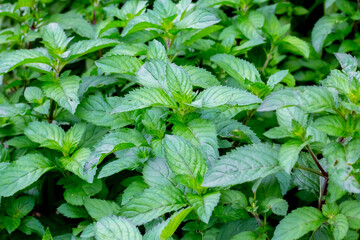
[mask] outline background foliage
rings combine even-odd
[[[359,239],[360,219],[360,161],[360,74],[357,70],[360,42],[358,22],[360,18],[360,2],[347,0],[287,1],[248,0],[152,1],[91,0],[87,1],[20,0],[3,2],[0,6],[0,140],[0,239],[141,239],[224,240]]]

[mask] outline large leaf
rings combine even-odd
[[[80,57],[84,55],[98,50],[101,49],[114,46],[118,44],[119,43],[115,40],[107,39],[97,39],[93,40],[85,40],[77,42],[69,47],[69,54],[65,60],[70,61],[76,58]]]
[[[120,206],[114,202],[100,199],[85,198],[87,199],[84,199],[84,205],[86,209],[91,217],[97,220],[99,220],[104,217],[118,214],[120,210]]]
[[[46,96],[56,101],[59,105],[67,110],[73,114],[74,114],[79,103],[78,93],[80,82],[80,78],[77,76],[69,76],[67,77],[61,77],[53,82],[45,82],[42,87],[43,90]]]
[[[181,210],[175,213],[170,217],[168,222],[167,224],[161,232],[160,236],[160,240],[168,240],[175,232],[179,226],[182,222],[193,209],[194,208],[189,207]]]
[[[325,220],[322,214],[318,209],[311,207],[301,207],[303,208],[298,208],[294,210],[284,218],[276,228],[274,235],[273,240],[293,240],[298,239],[307,233],[315,230],[320,227]]]
[[[174,100],[167,95],[162,89],[156,88],[142,88],[134,90],[124,97],[122,102],[118,106],[113,109],[112,113],[126,112],[146,108],[152,106],[160,106],[164,107],[175,108],[176,104]]]
[[[191,102],[192,96],[192,87],[189,75],[187,73],[184,69],[174,64],[170,64],[166,66],[166,74],[168,85],[168,87],[173,97],[179,102],[183,102],[187,103]]]
[[[194,207],[194,209],[201,220],[207,224],[208,224],[209,221],[214,209],[218,203],[220,198],[220,192],[212,192],[202,196],[196,195],[187,195],[186,198],[190,204],[190,205]]]
[[[107,56],[103,57],[97,61],[95,63],[99,69],[106,73],[111,73],[130,74],[135,74],[137,70],[141,67],[142,63],[140,60],[134,57],[129,56],[111,55],[112,56]]]
[[[205,9],[197,9],[184,17],[181,21],[176,24],[176,28],[181,29],[191,28],[198,29],[202,29],[218,23],[220,20],[215,14]]]
[[[158,158],[151,159],[147,161],[143,169],[142,175],[143,175],[144,180],[148,185],[152,187],[155,186],[176,186],[176,184],[174,180],[173,179],[175,176],[172,172],[165,158],[164,158],[156,157]]]
[[[123,127],[128,125],[132,123],[129,113],[119,113],[111,114],[111,112],[122,100],[118,97],[105,97],[99,94],[100,95],[92,95],[84,99],[77,108],[76,115],[86,121],[94,124],[98,126],[102,126],[107,127],[114,129]]]
[[[13,52],[10,52],[6,54],[3,54],[1,58],[0,59],[0,75],[8,72],[19,66],[26,64],[33,63],[43,63],[49,65],[50,65],[50,61],[48,57],[43,53],[42,49],[20,49],[22,50],[17,50]]]
[[[349,201],[345,201],[340,204],[339,208],[341,213],[347,217],[349,223],[349,227],[352,229],[360,229],[360,202],[358,201],[353,200]]]
[[[145,138],[137,131],[133,129],[128,129],[124,128],[113,132],[108,133],[100,142],[95,145],[94,150],[89,157],[86,162],[85,167],[84,166],[86,172],[101,162],[105,157],[114,152],[123,149],[131,148],[136,146],[147,145]]]
[[[24,134],[32,141],[40,144],[40,146],[46,147],[48,148],[57,150],[62,151],[63,141],[65,134],[64,130],[60,127],[54,124],[52,124],[45,122],[41,122],[35,121],[37,122],[31,122],[25,129]]]
[[[159,187],[154,187],[147,189],[142,193],[135,198],[131,199],[120,211],[120,215],[127,218],[136,225],[141,225],[150,221],[168,212],[175,211],[185,206],[186,206],[186,202],[182,195],[182,192],[178,189],[174,187],[166,186]]]
[[[54,168],[54,164],[47,158],[40,154],[29,154],[19,158],[19,159],[13,162],[0,172],[0,196],[8,197],[12,195],[18,191],[23,189],[27,187],[36,181],[46,172]]]
[[[281,42],[287,44],[284,46],[288,45],[287,50],[293,53],[301,55],[306,58],[308,58],[310,53],[310,49],[308,43],[305,41],[297,37],[293,36],[285,36],[281,41]]]
[[[67,37],[64,31],[60,26],[59,24],[55,23],[50,23],[44,27],[42,32],[43,42],[45,46],[49,49],[50,49],[56,54],[62,54],[65,50],[68,44],[72,39]]]
[[[84,208],[85,207],[75,206],[71,205],[67,203],[62,203],[57,209],[58,213],[59,212],[66,217],[71,218],[84,218],[88,217],[88,214]]]
[[[324,116],[317,119],[315,121],[312,126],[325,133],[331,136],[341,137],[345,137],[349,134],[347,134],[346,123],[344,119],[343,120],[340,116],[334,115],[330,115],[332,116]]]
[[[169,165],[173,172],[177,175],[184,175],[188,176],[200,184],[207,169],[205,160],[198,149],[194,146],[188,141],[182,137],[177,136],[173,135],[166,135],[164,139],[164,148],[165,156]]]
[[[248,62],[244,60],[235,57],[231,55],[223,54],[218,54],[211,57],[211,61],[212,61],[225,70],[230,76],[234,78],[244,87],[246,86],[245,82],[246,80],[252,82],[262,82],[258,71],[255,67],[255,66]]]
[[[225,86],[215,86],[207,89],[201,92],[195,99],[191,104],[193,106],[199,108],[211,108],[220,106],[224,105],[237,106],[244,106],[252,104],[261,103],[261,99],[244,90],[237,89]]]
[[[263,178],[280,170],[278,159],[278,149],[268,144],[257,143],[259,144],[243,146],[221,157],[219,161],[216,162],[214,167],[210,168],[206,174],[202,185],[208,187],[222,187],[229,186],[255,180],[261,178]]]
[[[117,239],[132,240],[141,240],[142,238],[140,232],[134,225],[124,218],[115,216],[107,216],[101,219],[95,224],[94,229],[96,239],[101,240]]]
[[[341,18],[337,15],[334,15],[330,16],[324,16],[319,19],[316,23],[313,29],[311,34],[312,44],[315,50],[319,53],[321,53],[325,40],[329,34],[333,31],[335,24],[337,24],[340,19]]]
[[[193,66],[182,66],[189,75],[192,85],[204,88],[208,88],[213,86],[217,86],[220,85],[220,84],[216,77],[206,70],[202,68],[200,68]]]
[[[186,125],[178,124],[174,125],[173,131],[175,135],[181,136],[185,138],[189,141],[195,146],[198,147],[206,161],[208,166],[212,166],[219,156],[218,149],[218,145],[216,127],[211,121],[203,119],[195,119]]]
[[[326,87],[311,86],[299,88],[298,90],[286,89],[274,92],[267,97],[257,110],[260,111],[270,111],[278,109],[282,107],[289,106],[298,106],[307,112],[314,112],[329,111],[335,107],[334,98],[330,91]]]

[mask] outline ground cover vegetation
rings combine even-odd
[[[153,1],[89,0],[29,0],[5,1],[0,4],[0,140],[0,239],[30,239],[167,240],[228,240],[359,239],[360,219],[360,82],[359,61],[360,39],[358,23],[360,19],[360,1],[341,0],[291,1],[243,0]]]

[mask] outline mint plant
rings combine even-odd
[[[0,141],[0,239],[99,239],[157,240],[162,239],[203,240],[272,239],[276,240],[307,239],[358,239],[360,226],[360,178],[359,174],[360,140],[360,78],[358,52],[358,26],[359,4],[353,1],[298,1],[294,2],[254,0],[234,1],[185,0],[125,1],[37,1],[6,1],[0,7]]]

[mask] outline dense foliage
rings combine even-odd
[[[360,48],[359,22],[360,18],[360,2],[347,0],[289,1],[245,0],[153,1],[89,0],[64,1],[41,0],[10,0],[0,4],[0,140],[0,239],[33,239],[164,240],[168,239],[197,240],[226,240],[359,239],[360,217],[360,74],[357,70]]]

